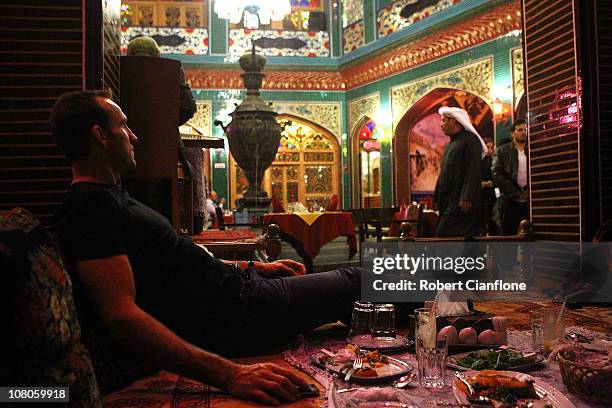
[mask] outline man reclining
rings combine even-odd
[[[240,398],[254,399],[267,404],[295,401],[299,395],[295,386],[303,382],[288,370],[273,364],[240,365],[213,353],[231,354],[245,353],[285,341],[297,333],[340,319],[349,320],[353,302],[360,296],[360,269],[344,269],[304,276],[304,266],[291,260],[282,260],[266,264],[255,262],[255,271],[246,268],[246,262],[234,264],[217,259],[195,244],[186,236],[178,236],[164,217],[130,197],[118,184],[121,172],[135,168],[134,147],[138,139],[127,125],[128,119],[105,91],[80,91],[62,95],[53,107],[51,119],[53,133],[72,165],[73,181],[63,205],[56,218],[55,226],[69,261],[85,344],[91,349],[98,378],[103,392],[113,391],[109,381],[135,363],[145,363],[219,387]]]

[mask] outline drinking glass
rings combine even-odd
[[[539,353],[543,353],[543,323],[541,314],[538,309],[534,311],[530,311],[530,318],[532,341],[532,347],[533,351]]]
[[[563,340],[565,335],[564,308],[562,305],[549,305],[533,311],[531,316],[532,328],[532,338],[535,351],[543,351],[543,355],[547,356],[552,351],[556,344]]]
[[[390,341],[396,338],[395,317],[395,310],[393,304],[376,304],[374,307],[374,315],[372,327],[372,338],[377,338],[381,340],[388,340]]]
[[[356,301],[354,303],[349,334],[349,338],[354,338],[358,336],[366,336],[370,337],[372,332],[372,325],[374,310],[374,306],[371,302]]]
[[[415,309],[415,344],[418,337],[420,336],[424,341],[426,347],[431,348],[435,347],[436,337],[436,317],[432,310],[427,308]],[[417,353],[418,355],[418,348]]]
[[[417,335],[416,340],[416,349],[418,368],[418,376],[421,386],[428,388],[443,388],[445,385],[445,379],[448,347],[446,335],[436,340],[431,348],[430,335],[424,338]]]

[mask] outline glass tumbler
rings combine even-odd
[[[353,308],[351,322],[349,333],[349,338],[354,339],[364,339],[366,338],[370,339],[372,332],[372,326],[374,311],[374,306],[371,302],[355,301]]]
[[[396,338],[395,315],[394,304],[376,304],[374,307],[374,314],[372,328],[372,338],[377,338],[381,340],[388,340],[390,341]]]
[[[429,337],[424,338],[417,336],[416,341],[416,345],[418,369],[418,376],[421,386],[428,388],[441,388],[445,386],[445,381],[448,347],[446,335],[435,341],[432,348]]]

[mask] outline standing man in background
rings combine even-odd
[[[434,193],[434,199],[437,204],[440,217],[437,228],[437,236],[444,237],[452,237],[475,236],[479,235],[481,224],[481,160],[486,154],[487,149],[484,142],[472,124],[466,111],[456,107],[441,107],[438,112],[442,116],[441,127],[443,132],[451,139],[445,148],[439,176]]]
[[[493,159],[492,172],[495,184],[501,191],[500,203],[500,209],[502,221],[502,235],[516,235],[521,221],[529,218],[529,195],[528,153],[526,127],[525,121],[518,119],[511,125],[512,142],[499,147],[496,152]]]
[[[493,140],[487,137],[484,140],[487,147],[487,155],[482,160],[481,165],[482,179],[481,183],[482,191],[482,210],[483,214],[482,223],[482,235],[499,235],[499,229],[496,223],[493,219],[493,212],[496,201],[495,188],[491,169],[493,156],[495,150],[495,146]]]

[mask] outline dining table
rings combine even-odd
[[[348,328],[339,322],[318,328],[299,337],[296,341],[283,346],[264,351],[259,354],[237,360],[242,363],[276,363],[290,370],[305,381],[315,385],[321,395],[281,405],[290,408],[344,408],[360,404],[347,405],[347,401],[352,393],[378,392],[380,388],[392,395],[399,395],[405,400],[413,401],[409,406],[430,408],[445,407],[468,407],[458,403],[453,392],[453,381],[455,370],[447,368],[446,386],[435,391],[423,388],[415,382],[402,389],[394,389],[391,381],[375,385],[362,385],[351,382],[344,382],[342,378],[314,365],[310,356],[324,348],[333,352],[345,347]],[[254,402],[237,399],[213,387],[164,370],[152,376],[141,379],[126,389],[105,398],[105,407],[144,406],[143,396],[147,395],[147,401],[163,408],[211,407],[220,408],[252,408],[265,406]],[[508,344],[515,349],[529,351],[531,346],[528,311],[534,307],[533,302],[476,302],[475,307],[479,310],[491,314],[508,316]],[[612,306],[587,306],[577,310],[567,310],[565,320],[566,332],[577,332],[592,338],[599,337],[612,341]],[[564,394],[575,408],[596,408],[605,406],[580,399],[567,391],[562,382],[558,363],[554,360],[527,374]],[[401,359],[416,369],[417,363],[414,353],[409,350],[390,354],[394,358]],[[337,390],[350,388],[362,389],[339,394],[342,399],[338,398]],[[398,327],[398,332],[406,334],[405,328]],[[390,407],[402,405],[386,405]]]
[[[274,223],[279,225],[280,231],[279,235],[280,239],[289,243],[303,259],[308,273],[312,273],[314,268],[313,264],[322,247],[340,236],[346,236],[349,249],[349,260],[357,253],[357,242],[352,213],[340,211],[326,211],[324,212],[298,213],[274,213],[264,214],[263,223]]]

